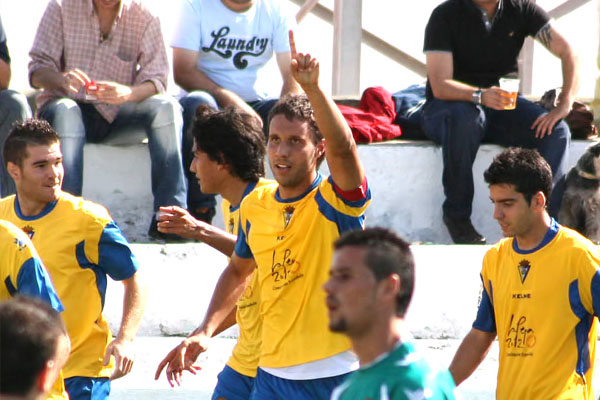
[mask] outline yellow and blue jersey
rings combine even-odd
[[[473,327],[486,332],[497,333],[500,350],[500,366],[498,374],[497,399],[593,399],[593,394],[591,385],[595,352],[597,320],[600,310],[600,253],[597,247],[576,232],[560,226],[553,220],[547,235],[538,247],[529,251],[519,250],[517,241],[512,238],[503,239],[486,253],[481,274],[484,289],[477,317]]]
[[[16,295],[20,295],[39,298],[47,303],[59,313],[64,309],[53,286],[51,279],[28,236],[24,232],[8,221],[0,220],[0,280],[0,301],[7,300]],[[62,371],[46,398],[53,400],[68,399],[63,380]]]
[[[242,201],[240,212],[240,227],[235,252],[238,257],[254,259],[257,265],[257,277],[260,290],[260,313],[263,323],[262,345],[259,366],[273,368],[287,367],[327,358],[350,349],[350,341],[343,335],[331,332],[328,327],[328,318],[322,286],[328,277],[334,242],[343,232],[354,229],[362,229],[364,222],[364,212],[370,201],[370,191],[366,189],[359,198],[350,200],[336,187],[331,177],[325,179],[319,174],[308,190],[298,198],[280,199],[277,182],[257,188]]]
[[[29,236],[49,272],[64,309],[61,314],[70,337],[72,350],[63,372],[65,379],[75,376],[90,377],[110,377],[113,367],[113,361],[106,366],[103,365],[105,350],[112,337],[108,324],[102,314],[108,276],[116,280],[129,279],[138,270],[138,263],[131,251],[125,238],[104,207],[63,192],[57,201],[49,203],[40,214],[33,216],[23,216],[17,199],[14,195],[0,200],[0,218],[8,220],[21,229]]]
[[[244,292],[240,297],[237,302],[236,320],[240,331],[237,343],[233,350],[232,355],[227,364],[237,372],[243,375],[252,377],[256,376],[260,352],[262,329],[259,312],[259,291],[257,275],[253,273],[250,282]],[[225,198],[222,202],[222,209],[227,232],[238,235],[239,215],[240,203],[233,208]],[[248,184],[242,196],[242,200],[253,190],[272,183],[272,181],[261,178],[258,182],[252,182]]]

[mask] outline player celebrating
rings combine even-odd
[[[317,60],[308,55],[297,53],[290,33],[292,53],[292,74],[307,95],[282,98],[271,110],[267,151],[271,168],[277,182],[255,190],[243,200],[240,210],[240,230],[234,254],[219,280],[204,321],[177,349],[167,368],[168,379],[179,379],[183,370],[192,370],[192,364],[207,345],[207,341],[225,318],[246,286],[247,279],[256,268],[260,289],[260,311],[263,323],[262,344],[257,375],[251,399],[329,399],[331,392],[356,365],[356,359],[350,351],[350,342],[342,335],[328,331],[325,295],[320,286],[327,280],[327,268],[332,252],[332,242],[344,231],[362,228],[365,210],[370,198],[365,176],[351,132],[333,101],[324,94],[318,84],[319,66]],[[327,159],[331,176],[324,179],[316,170],[323,157]]]

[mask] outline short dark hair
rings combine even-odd
[[[9,395],[25,395],[31,391],[39,374],[45,367],[48,361],[55,358],[60,337],[67,335],[63,322],[57,312],[41,300],[18,296],[14,298],[0,303],[0,394]]]
[[[377,282],[395,274],[399,275],[401,282],[401,290],[396,299],[396,316],[403,318],[410,302],[414,289],[414,259],[408,243],[390,230],[384,228],[376,227],[363,230],[349,231],[341,236],[334,244],[334,249],[338,250],[344,247],[351,246],[361,247],[367,249],[363,261],[372,272]]]
[[[6,166],[10,162],[22,167],[23,161],[27,156],[27,146],[38,146],[43,145],[48,146],[60,142],[57,133],[47,121],[40,119],[27,119],[23,121],[15,123],[4,142],[2,155]]]
[[[265,150],[264,135],[261,128],[253,116],[233,108],[228,108],[218,111],[204,105],[197,107],[195,118],[191,129],[197,148],[206,154],[212,160],[220,164],[226,164],[231,167],[231,174],[245,181],[256,181],[265,174],[264,160]]]
[[[278,100],[269,112],[268,120],[269,128],[272,120],[276,115],[284,115],[288,121],[293,121],[295,120],[308,123],[309,129],[312,133],[311,137],[314,144],[317,144],[323,140],[323,136],[316,122],[314,115],[314,110],[306,94],[287,94]],[[317,169],[325,158],[325,153],[323,153],[317,161]]]
[[[514,186],[516,191],[523,194],[529,204],[534,195],[541,191],[546,197],[547,203],[551,192],[552,184],[552,172],[550,166],[538,152],[537,150],[510,147],[496,156],[488,168],[484,173],[485,182],[489,185],[502,184],[509,184]]]

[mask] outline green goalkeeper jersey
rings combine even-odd
[[[420,353],[416,352],[413,344],[399,342],[392,351],[381,356],[371,363],[366,365],[362,365],[360,369],[350,375],[344,383],[336,388],[332,394],[331,400],[412,400],[421,399],[436,400],[455,399],[455,384],[448,370],[436,370],[424,359]]]

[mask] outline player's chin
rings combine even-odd
[[[329,329],[333,332],[337,332],[339,333],[346,332],[347,330],[347,324],[344,318],[336,318],[332,316],[330,311],[329,325]]]

